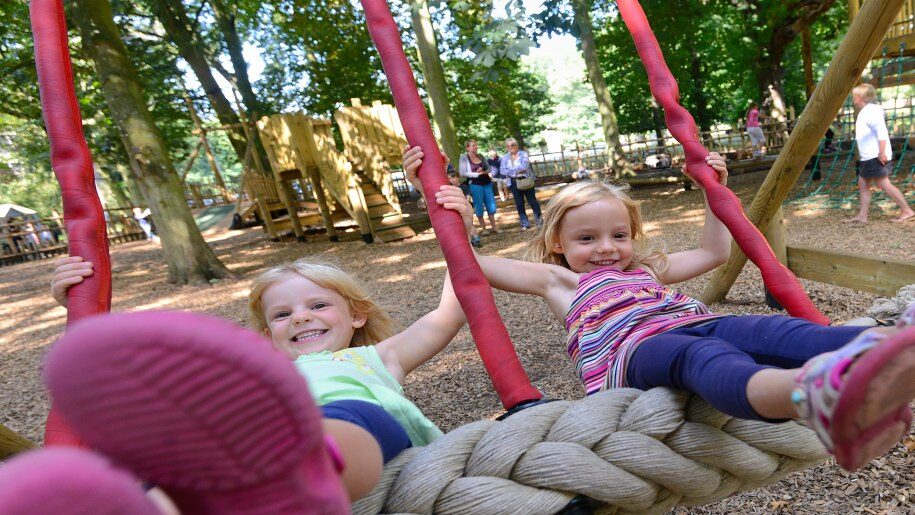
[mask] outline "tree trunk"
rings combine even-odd
[[[691,97],[695,106],[695,118],[701,132],[707,132],[711,130],[712,121],[712,117],[708,107],[708,99],[704,91],[705,77],[702,68],[702,63],[698,52],[692,41],[690,47],[690,70],[692,93]]]
[[[203,239],[185,200],[184,191],[169,157],[168,148],[147,107],[146,100],[135,68],[128,58],[126,47],[117,30],[108,0],[86,0],[70,12],[76,20],[82,40],[83,51],[92,61],[101,83],[102,91],[128,154],[136,183],[151,210],[168,264],[168,282],[179,284],[208,284],[210,279],[233,277],[232,273],[219,260]]]
[[[458,142],[446,90],[446,83],[429,10],[427,0],[411,0],[410,5],[413,28],[415,32],[426,91],[429,98],[432,115],[439,132],[444,151],[451,161],[456,164],[462,148]]]
[[[666,124],[662,110],[654,97],[652,97],[650,101],[652,112],[652,120],[656,137],[656,147],[659,152],[664,151],[666,141]]]
[[[499,117],[503,122],[509,134],[517,141],[519,149],[526,149],[526,144],[524,135],[521,129],[521,123],[518,111],[514,105],[508,104],[507,105],[503,99],[490,95],[490,104],[495,113],[499,113]]]
[[[591,0],[573,0],[574,20],[580,34],[580,41],[589,79],[592,85],[600,114],[608,156],[608,164],[614,177],[632,173],[631,167],[623,152],[612,98],[601,70],[594,39],[590,14]]]
[[[225,125],[238,124],[240,120],[237,114],[217,83],[201,45],[200,38],[196,37],[191,28],[191,21],[181,0],[151,0],[150,5],[154,13],[163,25],[167,34],[177,47],[182,58],[187,62],[208,98],[221,124]],[[227,131],[230,142],[240,162],[244,162],[247,141],[241,127]]]
[[[243,46],[236,27],[236,14],[237,8],[234,3],[226,4],[221,0],[210,0],[210,5],[214,12],[218,26],[222,34],[232,63],[236,85],[240,93],[245,107],[249,113],[255,113],[264,114],[264,110],[253,90],[248,73],[248,67],[243,55]]]
[[[808,101],[811,97],[815,88],[812,65],[812,44],[810,28],[809,26],[805,26],[802,31],[802,54],[804,73],[806,98]]]

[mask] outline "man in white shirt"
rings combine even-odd
[[[854,223],[867,223],[871,197],[869,182],[873,181],[880,188],[903,210],[900,216],[890,220],[894,222],[902,222],[915,218],[915,212],[908,205],[903,194],[888,180],[891,167],[887,164],[892,160],[892,150],[883,108],[876,102],[876,89],[870,84],[861,84],[853,89],[853,103],[859,111],[856,119],[855,134],[860,160],[858,174],[858,182],[860,197],[860,207],[858,215],[846,221]]]

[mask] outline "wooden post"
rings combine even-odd
[[[787,245],[786,224],[783,207],[781,205],[776,212],[764,233],[765,237],[778,261],[786,266],[788,265],[787,254]],[[764,287],[766,304],[773,309],[784,310],[783,306],[772,296],[768,289]]]
[[[905,0],[866,1],[843,39],[825,75],[801,115],[793,132],[760,187],[746,215],[761,231],[765,231],[774,214],[781,205],[804,170],[809,159],[816,150],[822,137],[860,76],[861,72],[873,56],[899,12]],[[700,297],[706,303],[718,302],[724,298],[748,259],[734,243],[728,262],[716,270]]]
[[[326,230],[328,238],[331,242],[335,242],[339,241],[339,237],[337,236],[331,211],[324,192],[319,170],[315,167],[309,167],[308,171],[312,186]]]
[[[278,193],[289,214],[292,228],[297,240],[303,243],[306,239],[298,215],[297,201],[295,203],[295,196],[291,186],[290,182],[280,177],[278,187]]]
[[[0,423],[0,460],[3,460],[18,453],[38,447],[34,443],[5,426]]]
[[[203,128],[192,102],[188,96],[185,96],[185,100],[188,107],[191,118],[199,134],[201,143],[217,184],[221,190],[227,190],[211,148],[206,137],[206,130]]]
[[[849,21],[852,23],[857,16],[860,9],[861,0],[848,0],[848,7]]]
[[[373,243],[374,240],[371,226],[361,188],[361,182],[356,173],[349,174],[348,187],[348,195],[350,203],[355,214],[355,219],[359,226],[363,241],[366,243]]]
[[[192,194],[193,200],[194,198],[195,207],[205,207],[205,203],[204,203],[198,184],[190,184],[190,190]]]
[[[181,183],[184,183],[187,175],[194,163],[200,151],[202,146],[202,142],[198,141],[197,145],[190,155],[186,164],[180,176]]]

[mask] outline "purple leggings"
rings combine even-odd
[[[838,349],[853,339],[867,327],[821,326],[799,318],[782,316],[746,315],[726,317],[695,326],[677,328],[649,338],[639,345],[632,354],[627,367],[627,381],[630,387],[642,389],[664,386],[682,389],[699,395],[720,411],[739,418],[757,420],[767,420],[757,414],[748,401],[747,384],[753,374],[767,368],[797,369],[813,356]]]

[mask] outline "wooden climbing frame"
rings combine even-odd
[[[279,230],[290,228],[300,237],[303,225],[323,224],[331,239],[335,238],[335,223],[346,217],[356,221],[364,241],[391,241],[415,235],[404,219],[391,176],[389,163],[396,148],[401,149],[396,158],[399,162],[404,142],[401,129],[399,138],[391,123],[393,108],[377,103],[366,111],[343,108],[335,118],[339,123],[345,151],[338,150],[333,133],[333,123],[329,120],[307,116],[303,113],[281,114],[263,117],[257,124],[270,161],[278,191],[289,212],[299,216],[273,221]]]

